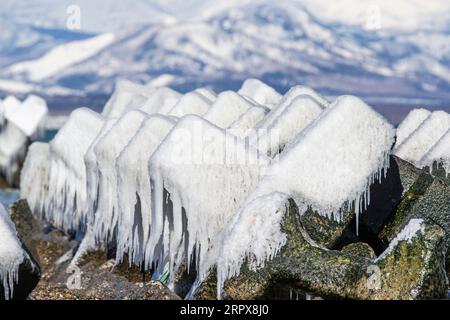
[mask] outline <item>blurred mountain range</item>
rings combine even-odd
[[[399,102],[436,105],[450,104],[450,4],[447,0],[421,1],[417,0],[371,1],[282,0],[278,1],[258,0],[223,1],[201,0],[186,1],[176,0],[95,1],[91,0],[68,1],[36,0],[21,1],[2,0],[0,7],[0,92],[22,94],[33,92],[48,96],[79,96],[109,94],[117,78],[170,86],[183,92],[201,86],[208,86],[218,91],[225,89],[237,89],[245,78],[258,77],[282,92],[294,84],[305,84],[330,96],[345,93],[356,94],[378,103]],[[77,5],[80,10],[80,28],[72,31],[66,27],[69,6]]]

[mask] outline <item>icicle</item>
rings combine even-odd
[[[5,299],[8,300],[13,297],[14,292],[13,291],[15,283],[17,284],[19,267],[25,259],[25,253],[22,248],[20,240],[18,239],[14,224],[10,221],[9,215],[4,207],[0,203],[0,280],[1,278],[5,295]]]

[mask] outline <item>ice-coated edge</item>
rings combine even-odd
[[[175,106],[170,110],[169,115],[178,117],[182,117],[186,115],[195,115],[202,116],[207,113],[213,102],[198,92],[192,91],[182,96]]]
[[[232,91],[225,91],[220,93],[215,101],[203,118],[220,127],[225,129],[229,127],[232,123],[239,119],[242,115],[255,105],[243,97],[239,94]]]
[[[428,167],[431,173],[433,168],[433,164],[435,163],[442,166],[447,176],[450,172],[450,128],[443,136],[418,162],[418,166],[423,168],[424,167]]]
[[[405,118],[397,128],[397,132],[396,147],[402,144],[420,125],[430,116],[431,112],[428,110],[421,108],[411,110]]]
[[[279,103],[283,96],[274,89],[265,83],[257,79],[248,79],[244,81],[244,82],[238,92],[238,93],[242,95],[250,98],[259,104],[267,107],[271,109]]]
[[[151,87],[134,83],[130,81],[126,80],[118,80],[115,85],[115,89],[112,95],[105,105],[103,110],[102,115],[107,118],[116,118],[121,116],[127,111],[138,107],[144,105],[146,101],[151,95],[155,89]]]
[[[27,155],[24,162],[21,174],[20,189],[21,196],[27,200],[31,210],[36,217],[40,219],[44,217],[45,213],[45,204],[48,194],[49,173],[50,167],[50,148],[48,143],[36,142],[29,147]]]
[[[175,124],[175,121],[168,117],[160,115],[152,115],[142,123],[141,128],[122,151],[116,161],[116,167],[118,175],[117,186],[117,191],[119,210],[119,215],[117,229],[117,242],[116,261],[121,262],[125,253],[128,254],[129,264],[133,263],[140,266],[143,261],[145,246],[148,239],[149,230],[151,223],[151,194],[150,175],[148,169],[148,161],[153,153]],[[139,207],[137,204],[139,200]]]
[[[1,278],[6,300],[9,300],[13,295],[14,284],[18,282],[18,276],[19,268],[25,258],[25,254],[17,234],[15,227],[10,218],[8,213],[2,204],[0,204],[0,277]]]
[[[103,127],[104,119],[101,115],[87,108],[80,108],[73,111],[65,124],[50,143],[50,159],[49,190],[46,202],[46,218],[56,226],[64,230],[78,230],[82,222],[82,213],[87,200],[86,181],[86,169],[84,157],[88,149]]]
[[[395,136],[395,129],[380,115],[358,98],[351,96],[341,96],[290,143],[286,146],[275,165],[271,166],[266,175],[259,185],[252,198],[276,191],[288,194],[296,200],[298,206],[310,207],[321,215],[339,220],[341,216],[341,210],[345,203],[352,204],[357,215],[370,203],[369,193],[370,185],[386,173],[389,163],[389,157]]]
[[[413,131],[407,139],[405,139],[403,143],[394,149],[394,154],[400,158],[413,164],[417,165],[419,161],[439,140],[450,128],[450,115],[443,111],[434,111],[417,129]]]
[[[404,241],[410,243],[419,233],[423,233],[425,229],[424,221],[423,219],[413,218],[408,223],[396,237],[390,242],[388,248],[374,261],[376,262],[383,259],[397,246],[399,242]]]
[[[97,162],[98,173],[98,204],[97,209],[93,215],[94,219],[93,230],[95,238],[101,243],[110,241],[114,236],[118,219],[117,180],[117,173],[115,163],[117,158],[133,137],[137,133],[143,122],[148,118],[148,114],[138,110],[131,110],[124,114],[97,143],[94,148],[94,151]]]
[[[300,133],[322,113],[323,109],[316,100],[307,95],[300,95],[295,98],[279,115],[270,125],[266,130],[260,130],[256,132],[257,136],[257,141],[249,141],[257,147],[259,151],[266,154],[270,157],[274,157],[276,155],[291,141]]]
[[[195,251],[198,267],[207,254],[216,244],[217,236],[240,204],[255,187],[261,176],[261,172],[269,164],[269,159],[248,146],[241,140],[197,116],[187,116],[181,119],[152,156],[149,163],[149,170],[154,192],[152,192],[152,211],[150,235],[146,253],[146,263],[155,262],[161,269],[168,262],[172,280],[182,261],[189,267]],[[164,206],[167,202],[164,190],[168,192],[173,205],[171,211]],[[242,164],[234,161],[233,156],[243,157],[249,161]],[[169,223],[170,231],[164,226]],[[230,148],[226,154],[223,148]],[[186,221],[186,230],[182,221]]]
[[[243,114],[234,122],[227,128],[228,132],[242,139],[246,138],[250,134],[257,124],[263,120],[268,113],[269,109],[263,106],[253,106]]]

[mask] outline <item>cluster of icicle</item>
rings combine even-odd
[[[283,96],[257,79],[246,80],[239,92],[227,91],[218,94],[204,87],[182,95],[169,88],[158,88],[121,81],[100,115],[88,109],[74,110],[66,124],[49,144],[34,144],[30,150],[22,173],[21,190],[35,213],[62,229],[83,232],[84,238],[72,263],[76,263],[85,250],[115,241],[118,264],[127,256],[130,263],[155,271],[155,278],[169,270],[169,284],[173,285],[180,268],[195,268],[198,276],[196,284],[200,283],[212,266],[217,265],[220,283],[238,273],[243,262],[247,260],[252,268],[260,267],[267,260],[273,258],[287,240],[279,228],[289,199],[295,199],[303,214],[309,207],[327,217],[339,219],[342,206],[353,205],[358,215],[367,204],[370,185],[388,169],[390,150],[395,140],[395,129],[357,97],[344,96],[331,103],[310,88],[295,86]]]
[[[394,153],[399,157],[410,162],[420,168],[428,167],[431,172],[434,165],[440,165],[445,171],[447,175],[450,173],[450,114],[444,111],[437,111],[431,112],[425,109],[413,109],[407,116],[399,126],[397,130],[397,139]]]
[[[18,239],[14,224],[10,219],[9,215],[5,208],[0,203],[0,283],[3,287],[4,299],[9,300],[13,295],[13,289],[16,282],[17,284],[18,278],[19,268],[25,257],[25,253],[22,248],[20,240]]]
[[[42,98],[33,95],[29,95],[23,102],[12,96],[8,96],[4,100],[0,100],[0,172],[6,179],[12,185],[15,177],[20,169],[21,164],[25,156],[29,144],[42,136],[48,109],[46,103]]]

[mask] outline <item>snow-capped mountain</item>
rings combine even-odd
[[[109,94],[117,77],[146,82],[153,81],[155,85],[169,85],[183,92],[199,86],[209,86],[217,90],[237,89],[245,78],[258,77],[281,91],[297,83],[308,85],[329,95],[352,93],[381,102],[396,99],[433,99],[440,102],[426,102],[440,104],[450,101],[450,27],[446,22],[450,12],[450,5],[444,1],[437,0],[426,6],[417,1],[396,1],[396,10],[389,10],[389,1],[377,1],[380,30],[367,30],[363,20],[372,1],[343,1],[333,5],[326,1],[299,0],[295,1],[227,1],[195,0],[190,2],[177,0],[163,1],[59,1],[28,1],[26,6],[18,1],[4,0],[0,6],[2,32],[0,36],[0,91],[33,91],[47,95]],[[66,11],[68,4],[77,4],[81,9],[82,30],[65,29]]]

